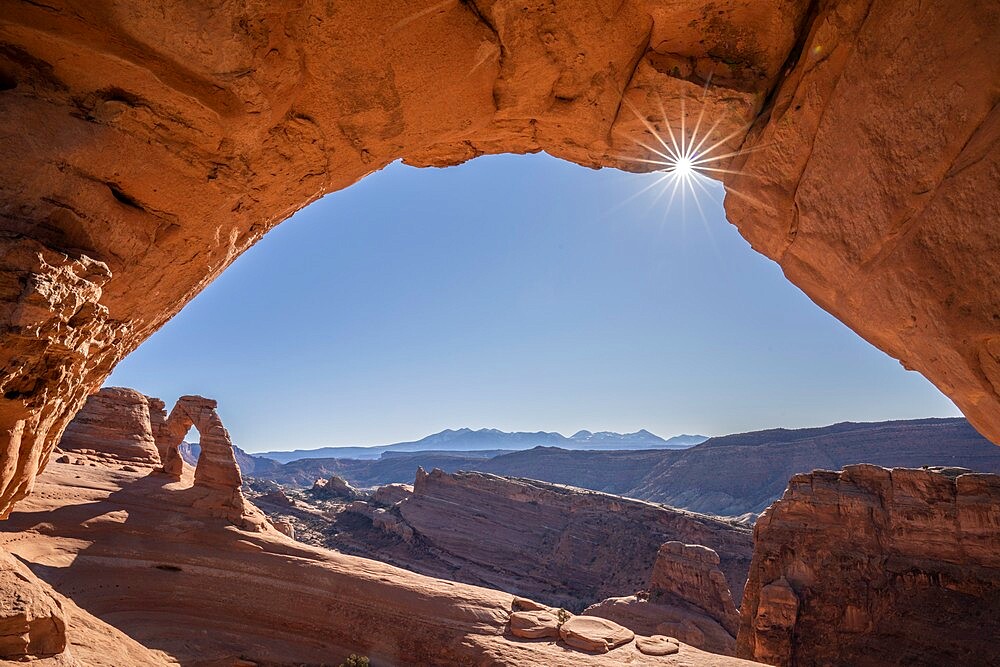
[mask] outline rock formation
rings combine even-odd
[[[0,660],[16,660],[60,654],[66,649],[66,618],[61,604],[55,595],[24,566],[8,553],[0,551]]]
[[[326,480],[317,480],[313,485],[310,491],[316,498],[337,499],[353,501],[361,497],[361,494],[352,486],[341,477],[335,475]]]
[[[624,644],[631,642],[635,639],[635,633],[625,627],[606,619],[588,616],[573,616],[559,627],[559,634],[562,640],[571,647],[590,652],[599,653],[605,653]]]
[[[701,609],[709,616],[717,621],[734,636],[737,632],[739,615],[724,574],[719,568],[720,560],[716,552],[702,545],[688,545],[674,540],[661,546],[651,575],[649,588],[651,601],[660,603],[680,601]]]
[[[661,503],[702,513],[732,516],[761,512],[781,496],[791,475],[816,469],[839,469],[846,465],[865,462],[888,467],[920,467],[926,465],[958,465],[979,472],[1000,473],[1000,449],[978,434],[963,418],[837,424],[815,428],[775,429],[716,437],[694,447],[677,451],[572,451],[547,446],[486,459],[416,452],[373,460],[323,459],[299,460],[269,469],[261,475],[292,486],[308,486],[317,478],[336,474],[359,486],[375,486],[392,482],[411,481],[418,465],[428,470],[436,466],[448,472],[468,470],[561,483]]]
[[[351,653],[369,656],[373,665],[547,665],[553,667],[594,667],[625,662],[640,667],[664,664],[628,642],[604,656],[570,648],[560,640],[523,642],[508,631],[514,596],[497,591],[433,579],[379,563],[297,543],[272,529],[246,531],[188,501],[194,482],[192,469],[184,469],[179,484],[160,474],[122,475],[115,464],[98,460],[93,467],[51,463],[38,481],[39,487],[0,528],[0,545],[24,561],[36,574],[19,565],[16,589],[32,611],[30,636],[40,649],[50,647],[61,605],[68,650],[58,656],[29,663],[41,667],[123,667],[127,666],[339,664]],[[753,663],[711,655],[681,644],[681,656],[693,667],[734,667]],[[0,616],[0,647],[9,645],[8,625]],[[0,559],[0,578],[9,571]]]
[[[70,420],[116,365],[252,244],[297,209],[398,159],[414,165],[450,166],[486,153],[543,151],[586,166],[654,170],[651,131],[694,124],[704,111],[707,144],[740,154],[716,164],[727,183],[727,214],[757,250],[776,260],[793,283],[875,345],[930,378],[990,438],[1000,443],[1000,289],[997,165],[1000,22],[994,0],[928,0],[917,12],[908,0],[687,3],[557,1],[529,7],[504,0],[345,6],[314,2],[274,11],[270,4],[205,8],[176,0],[83,3],[55,0],[7,6],[0,21],[0,110],[6,122],[0,149],[0,453],[0,515],[25,495]]]
[[[725,576],[719,568],[719,555],[707,547],[672,541],[661,545],[646,590],[635,595],[609,598],[587,608],[583,613],[612,620],[640,634],[675,636],[689,644],[714,653],[734,655],[739,616]]]
[[[151,409],[150,398],[130,388],[107,387],[90,397],[82,409],[67,427],[59,443],[61,450],[82,453],[97,453],[123,462],[157,466],[161,463],[150,419]]]
[[[493,587],[536,599],[546,604],[578,611],[603,598],[635,591],[647,586],[661,545],[669,540],[710,545],[721,556],[721,567],[732,590],[741,592],[751,551],[750,532],[717,519],[630,499],[535,481],[475,473],[446,474],[438,470],[429,473],[419,470],[412,494],[389,510],[373,509],[366,503],[354,503],[348,508],[378,518],[383,528],[404,537],[409,544],[380,544],[370,555],[427,574]]]
[[[413,486],[408,484],[393,483],[378,487],[375,491],[372,498],[373,503],[387,507],[391,507],[411,496],[413,492]]]
[[[817,471],[793,477],[784,496],[762,515],[755,526],[755,551],[741,610],[738,655],[776,665],[994,665],[1000,663],[1000,651],[994,638],[1000,636],[1000,475],[964,474],[962,470],[886,469],[869,465],[855,465],[838,472]]]

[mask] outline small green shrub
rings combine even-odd
[[[570,619],[570,614],[565,608],[560,608],[557,612],[558,625],[561,626]]]
[[[369,657],[352,654],[338,667],[370,667]]]

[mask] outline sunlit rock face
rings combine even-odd
[[[758,151],[713,167],[743,167],[747,176],[711,172],[730,181],[729,215],[759,251],[779,260],[791,280],[873,343],[925,374],[951,396],[985,434],[1000,441],[998,294],[996,155],[997,23],[995,3],[933,1],[917,10],[907,0],[669,3],[634,0],[560,0],[534,5],[497,0],[331,3],[203,3],[165,0],[110,2],[55,1],[6,5],[0,21],[0,203],[0,514],[25,495],[69,420],[119,361],[159,327],[262,235],[297,209],[398,159],[417,165],[449,166],[486,153],[543,151],[584,165],[656,170],[655,134],[684,123],[701,131],[720,156],[744,146]]]
[[[1000,8],[991,0],[912,2],[885,0],[818,2],[802,48],[746,141],[749,151],[730,166],[743,172],[727,177],[726,214],[757,250],[779,262],[786,276],[820,305],[909,369],[920,371],[955,402],[974,425],[994,442],[1000,444],[1000,108],[996,105],[1000,92]]]
[[[160,466],[160,457],[150,420],[150,399],[136,390],[118,387],[107,387],[88,398],[85,405],[66,429],[59,443],[60,450],[110,458],[128,464],[140,464],[148,466]]]
[[[775,665],[887,666],[892,665],[1000,665],[1000,653],[995,638],[1000,635],[1000,475],[970,474],[965,469],[888,469],[870,465],[854,465],[840,472],[818,471],[793,477],[785,494],[759,518],[755,528],[755,550],[741,609],[736,655]]]

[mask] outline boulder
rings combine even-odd
[[[511,632],[516,636],[529,639],[552,638],[558,638],[560,634],[559,621],[557,615],[546,610],[535,610],[533,611],[522,611],[512,612],[510,620]]]
[[[325,499],[336,499],[352,501],[359,499],[363,496],[351,485],[345,480],[337,475],[333,475],[327,480],[317,480],[312,487],[310,491],[314,497]]]
[[[644,654],[654,656],[662,656],[675,654],[679,652],[680,648],[679,642],[674,638],[662,635],[655,635],[650,637],[640,636],[636,636],[636,646],[638,650]]]
[[[617,647],[630,642],[634,639],[635,635],[632,631],[612,621],[601,618],[581,615],[572,617],[560,626],[559,632],[560,636],[565,643],[571,647],[590,652],[599,653],[605,653]]]

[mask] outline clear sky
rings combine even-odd
[[[639,194],[655,176],[590,170],[540,155],[487,157],[450,169],[415,169],[396,164],[306,208],[271,232],[115,370],[107,384],[133,387],[171,403],[182,393],[218,398],[222,417],[238,445],[250,451],[387,443],[415,439],[445,428],[492,427],[508,430],[650,430],[665,437],[683,432],[713,435],[775,427],[823,425],[835,422],[959,415],[955,406],[920,375],[906,370],[823,311],[783,277],[777,265],[754,252],[724,217],[721,186],[701,197],[704,219],[690,200],[669,206],[660,186]]]

